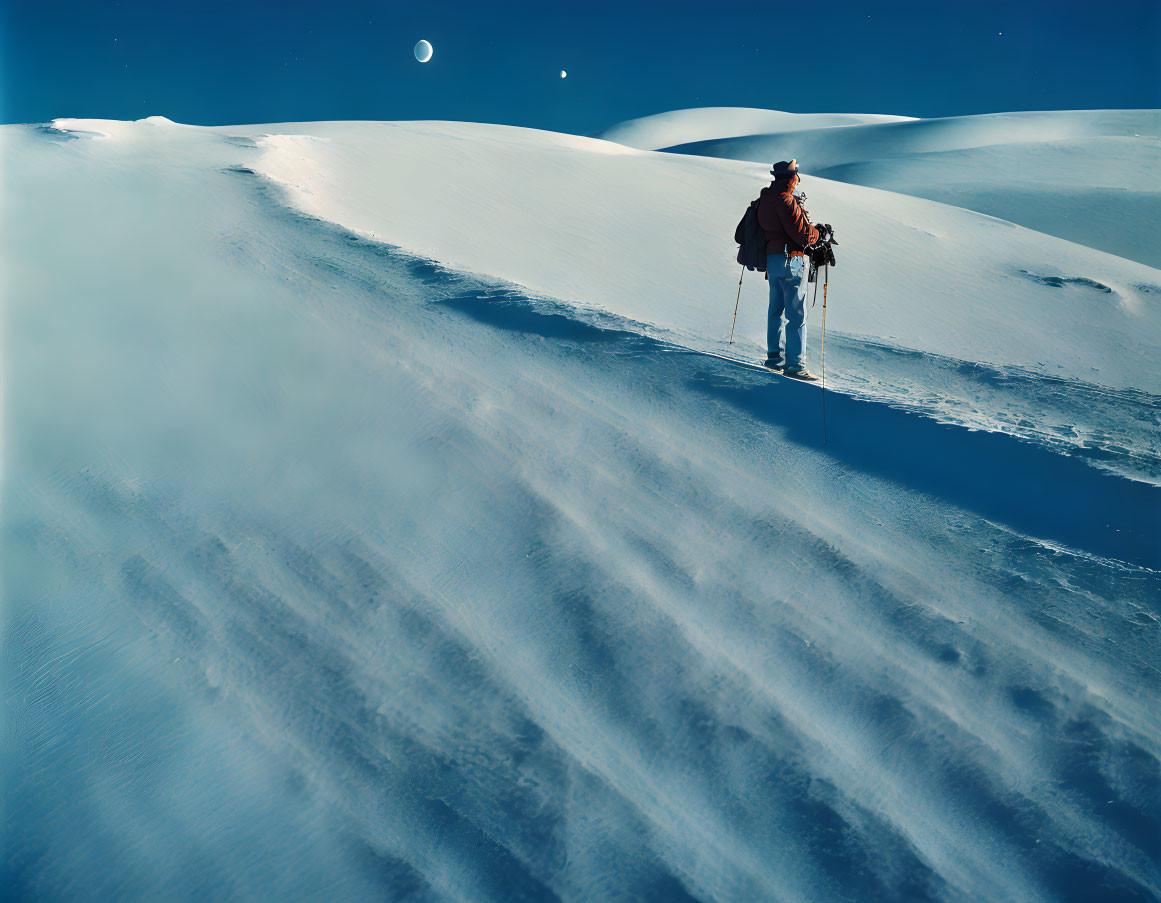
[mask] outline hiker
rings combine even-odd
[[[796,159],[775,163],[771,172],[773,183],[761,191],[757,210],[758,221],[766,236],[766,264],[770,294],[767,329],[767,368],[782,372],[787,376],[808,381],[815,381],[819,378],[808,371],[805,363],[806,331],[807,260],[803,250],[819,240],[819,231],[811,225],[793,192],[800,182]],[[782,317],[786,319],[785,357],[782,351]]]

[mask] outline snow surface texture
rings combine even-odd
[[[16,899],[761,900],[1145,900],[1159,897],[1161,553],[1157,546],[1157,270],[934,202],[812,179],[811,207],[841,228],[827,346],[845,391],[828,393],[823,447],[821,391],[696,352],[720,349],[733,299],[732,228],[762,175],[753,165],[631,150],[608,142],[483,125],[337,123],[203,129],[154,120],[4,127],[5,467],[3,501],[5,889]],[[752,280],[739,327],[754,347],[762,305]],[[1098,440],[1052,432],[1076,417]],[[911,250],[933,250],[928,267],[900,266]]]

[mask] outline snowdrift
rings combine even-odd
[[[836,272],[827,347],[841,392],[821,391],[709,356],[729,327],[733,220],[762,178],[759,166],[634,150],[609,142],[475,124],[327,123],[197,129],[154,118],[144,122],[58,121],[55,127],[3,127],[4,368],[3,605],[5,885],[17,898],[539,900],[1133,900],[1158,896],[1161,628],[1156,469],[1156,270],[933,202],[819,180],[811,208],[844,210],[845,298]],[[895,263],[896,304],[922,323],[893,339],[855,282]],[[943,286],[905,262],[895,243],[935,254]],[[1020,341],[974,324],[965,306],[1025,331]],[[745,334],[755,341],[760,302],[747,284]]]

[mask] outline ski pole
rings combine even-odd
[[[824,296],[821,345],[822,390],[823,438],[825,446],[827,439],[826,404],[826,394],[825,341],[825,326],[827,302],[827,293],[829,274],[829,265],[828,263],[824,276]]]
[[[740,300],[740,294],[745,270],[745,266],[743,263],[739,279],[738,290],[733,318],[731,326],[731,330],[729,344],[732,344],[737,313]]]

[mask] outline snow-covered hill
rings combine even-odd
[[[810,178],[811,210],[841,227],[828,311],[829,394],[698,352],[721,349],[734,299],[733,223],[764,178],[761,165],[641,151],[605,141],[494,126],[440,123],[317,123],[195,129],[157,118],[136,123],[78,120],[2,129],[4,337],[3,611],[5,886],[17,899],[780,900],[1141,900],[1161,895],[1156,798],[1161,789],[1159,506],[1157,270],[940,203]],[[750,277],[738,326],[756,355],[765,285]]]
[[[1155,229],[1161,218],[1161,110],[1070,111],[993,114],[924,120],[875,121],[835,115],[740,111],[728,119],[713,109],[676,111],[654,126],[650,118],[622,123],[601,134],[630,146],[762,163],[797,157],[804,171],[820,177],[917,196],[992,215],[1035,230],[1156,267],[1161,266],[1161,245]],[[681,127],[659,128],[671,121]]]

